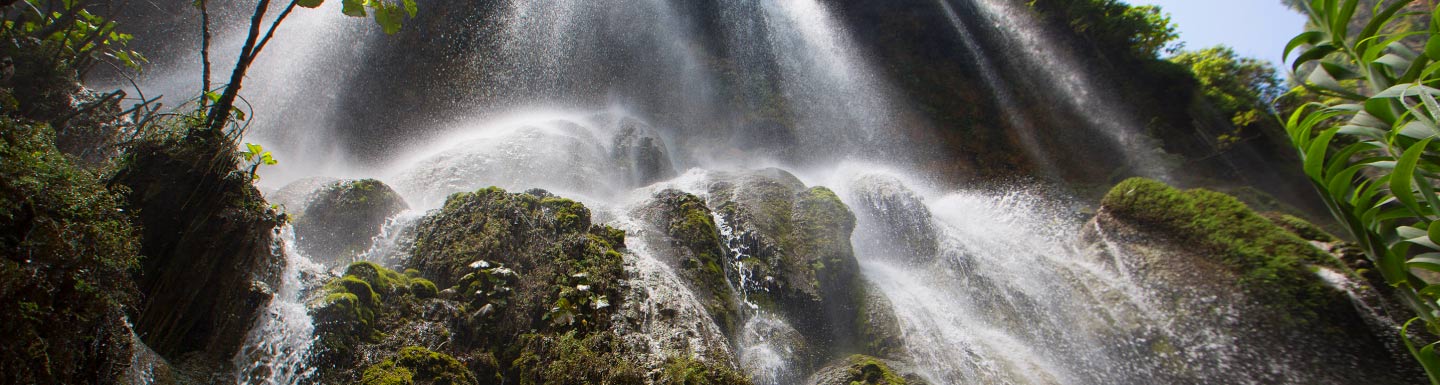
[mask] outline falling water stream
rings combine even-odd
[[[953,191],[905,160],[923,146],[895,133],[901,122],[892,89],[853,40],[827,0],[734,0],[718,2],[703,19],[673,2],[658,0],[507,0],[490,19],[498,52],[469,52],[469,65],[497,73],[490,84],[474,84],[476,95],[516,89],[515,98],[498,105],[445,105],[450,119],[416,123],[419,141],[394,144],[382,162],[356,165],[328,139],[345,126],[339,87],[363,65],[369,45],[365,26],[330,9],[301,12],[281,30],[277,48],[266,52],[247,94],[266,115],[245,136],[275,151],[281,166],[260,170],[269,189],[305,176],[378,178],[398,190],[412,208],[391,220],[361,259],[395,265],[408,229],[451,194],[495,185],[515,192],[538,187],[594,207],[597,219],[626,230],[637,239],[625,256],[631,278],[659,286],[683,286],[642,240],[645,228],[627,214],[634,203],[665,186],[703,195],[709,173],[780,166],[809,184],[832,187],[860,219],[852,240],[864,279],[892,304],[903,332],[904,354],[917,373],[933,384],[1141,384],[1169,382],[1180,366],[1227,383],[1248,383],[1247,372],[1237,365],[1230,334],[1211,326],[1186,323],[1160,309],[1156,298],[1128,276],[1127,257],[1117,249],[1099,258],[1086,254],[1078,238],[1082,228],[1058,201],[1026,190]],[[1018,0],[935,0],[967,51],[976,54],[985,89],[1005,107],[1013,95],[974,36],[977,28],[995,28],[1041,68],[1080,114],[1122,146],[1141,175],[1166,176],[1133,119],[1078,66],[1075,53],[1056,47]],[[332,266],[318,266],[300,253],[291,230],[283,231],[284,280],[235,361],[237,383],[298,384],[313,370],[304,364],[314,329],[303,296]],[[740,365],[761,385],[798,384],[804,377],[789,339],[798,333],[781,317],[764,312],[746,299],[757,277],[739,276],[734,281],[746,317],[731,348]],[[749,141],[735,139],[756,133],[716,107],[725,98],[743,99],[741,106],[773,104],[791,124]],[[198,70],[186,64],[151,76],[152,88],[181,91]],[[720,91],[726,82],[774,83],[779,101]],[[624,143],[651,143],[663,157],[641,166],[624,156]],[[1017,110],[1004,109],[1005,119],[1025,131],[1043,130]],[[1054,162],[1032,139],[1022,149],[1042,165]],[[956,14],[955,2],[980,10],[981,21]],[[718,24],[718,39],[703,39],[702,21]],[[706,67],[709,61],[724,61],[733,69],[723,74]],[[355,36],[356,45],[338,44],[322,36]],[[742,272],[745,249],[727,250]],[[739,236],[717,216],[723,239]],[[233,28],[220,34],[221,46],[238,38]],[[648,70],[643,80],[626,70],[634,66]],[[428,2],[430,7],[464,7],[460,3]],[[656,104],[670,109],[664,118],[653,116]],[[688,293],[653,292],[691,300]],[[645,326],[661,335],[666,325]]]

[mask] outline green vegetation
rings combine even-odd
[[[702,198],[676,190],[666,190],[656,195],[657,204],[665,211],[661,216],[661,225],[666,227],[666,233],[676,241],[685,254],[680,262],[681,274],[696,287],[707,311],[726,332],[734,331],[738,326],[739,318],[726,270],[725,249],[710,210]]]
[[[1188,68],[1198,82],[1205,99],[1213,106],[1228,117],[1237,132],[1222,136],[1219,141],[1223,147],[1241,140],[1243,130],[1279,130],[1274,124],[1273,113],[1269,103],[1282,93],[1280,82],[1273,67],[1266,62],[1250,58],[1240,58],[1230,47],[1218,46],[1197,51],[1181,52],[1167,59]]]
[[[359,383],[363,385],[412,385],[416,384],[433,385],[453,385],[478,384],[478,382],[463,365],[454,358],[446,354],[434,352],[424,348],[412,346],[401,349],[398,354],[365,369]]]
[[[1028,4],[1042,13],[1062,21],[1090,44],[1107,56],[1141,59],[1155,59],[1165,52],[1173,52],[1179,48],[1171,43],[1179,37],[1168,15],[1155,6],[1132,6],[1120,0],[1029,0]]]
[[[1435,102],[1440,92],[1440,16],[1414,14],[1414,1],[1372,2],[1374,7],[1362,7],[1358,0],[1317,0],[1298,4],[1310,17],[1308,28],[1286,47],[1287,55],[1298,52],[1294,69],[1306,71],[1302,87],[1307,92],[1330,98],[1326,104],[1311,103],[1297,109],[1285,123],[1293,144],[1304,160],[1304,170],[1332,212],[1348,230],[1383,277],[1418,317],[1410,322],[1420,322],[1432,335],[1440,333],[1440,287],[1415,276],[1413,269],[1440,271],[1440,196],[1436,195],[1437,174],[1440,170],[1440,146],[1434,140],[1440,131],[1440,103]],[[1428,373],[1432,383],[1440,384],[1440,357],[1435,350],[1439,343],[1405,332],[1401,337]],[[1416,17],[1430,17],[1429,27],[1418,32],[1403,23]],[[1403,41],[1425,37],[1424,52],[1417,52]],[[1432,6],[1419,11],[1439,12]]]
[[[0,268],[0,318],[0,331],[9,341],[0,347],[0,383],[101,383],[117,376],[121,363],[129,361],[129,333],[120,322],[123,306],[132,305],[137,293],[128,277],[137,265],[139,244],[121,195],[106,186],[103,172],[80,167],[53,145],[55,134],[45,124],[20,122],[10,117],[0,118],[0,186]]]
[[[667,359],[662,370],[661,379],[655,383],[663,385],[742,385],[752,383],[745,375],[723,364],[707,363],[686,355]]]
[[[321,289],[321,301],[314,306],[317,326],[316,333],[325,349],[322,354],[333,356],[350,356],[358,344],[378,342],[382,337],[380,321],[387,311],[393,311],[401,307],[397,299],[411,296],[418,299],[435,298],[436,287],[431,281],[415,276],[402,274],[369,262],[357,262],[348,266],[344,275],[327,282]]]
[[[1304,240],[1251,210],[1232,196],[1201,189],[1181,191],[1159,182],[1141,178],[1133,178],[1116,185],[1105,197],[1101,205],[1113,215],[1149,226],[1164,234],[1170,234],[1184,241],[1199,245],[1219,255],[1223,263],[1239,276],[1241,285],[1249,295],[1287,317],[1284,321],[1305,324],[1317,319],[1317,309],[1325,309],[1336,296],[1310,270],[1310,265],[1339,266],[1333,257],[1317,249]]]
[[[524,351],[514,360],[513,365],[517,372],[519,383],[523,385],[541,385],[638,384],[643,383],[644,373],[641,369],[626,361],[619,355],[620,347],[612,333],[595,333],[580,337],[574,330],[557,335],[528,334],[520,338]]]

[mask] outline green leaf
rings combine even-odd
[[[1426,56],[1433,60],[1440,61],[1440,35],[1431,36],[1425,47],[1425,52]]]
[[[1306,174],[1317,180],[1324,180],[1324,176],[1322,173],[1326,160],[1325,155],[1328,150],[1331,141],[1340,128],[1333,128],[1322,132],[1316,140],[1312,142],[1306,152],[1304,163],[1304,170]]]
[[[415,0],[403,0],[404,9],[410,18],[416,17],[418,10],[418,6]]]
[[[314,9],[322,5],[325,0],[295,0],[296,5],[301,7]]]
[[[1292,65],[1292,70],[1298,72],[1300,66],[1308,62],[1326,57],[1327,56],[1338,51],[1338,48],[1331,44],[1325,43],[1312,47],[1301,54]]]
[[[365,0],[342,0],[342,14],[353,17],[363,17],[367,16],[365,8]]]
[[[1304,45],[1312,45],[1323,39],[1323,33],[1316,31],[1309,31],[1300,34],[1293,38],[1286,46],[1282,59],[1284,61],[1288,61],[1291,53],[1296,49]]]
[[[1432,271],[1440,272],[1440,253],[1430,252],[1432,253],[1424,253],[1410,259],[1407,263],[1407,267],[1412,268],[1417,268]]]
[[[1432,139],[1428,138],[1409,147],[1397,161],[1389,185],[1391,193],[1399,201],[1418,215],[1423,213],[1414,194],[1413,188],[1415,168],[1421,156]],[[1420,183],[1428,183],[1426,180]]]

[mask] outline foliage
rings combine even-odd
[[[365,369],[359,383],[363,385],[410,385],[414,384],[435,385],[454,385],[477,384],[478,382],[465,366],[451,356],[426,349],[422,347],[411,346],[401,349],[396,355]]]
[[[1160,182],[1141,178],[1132,178],[1118,184],[1103,199],[1102,206],[1113,215],[1154,227],[1162,232],[1199,245],[1219,255],[1223,263],[1239,275],[1241,286],[1260,303],[1273,308],[1296,324],[1305,324],[1316,318],[1316,310],[1325,308],[1334,295],[1308,270],[1308,265],[1338,266],[1333,257],[1313,247],[1309,243],[1252,211],[1237,199],[1224,194],[1202,189],[1180,191]]]
[[[432,298],[437,294],[434,283],[418,276],[404,274],[382,267],[371,262],[356,262],[347,267],[343,276],[331,280],[322,287],[319,302],[314,306],[317,325],[316,332],[326,350],[324,354],[345,356],[350,354],[358,343],[379,341],[381,331],[379,321],[393,304],[394,299],[411,296],[421,299]]]
[[[252,180],[259,180],[257,172],[260,165],[274,165],[278,163],[274,158],[272,153],[266,150],[260,145],[252,143],[245,143],[245,149],[238,153],[246,164],[249,170],[249,174]]]
[[[722,364],[707,363],[686,355],[672,357],[666,360],[662,368],[661,379],[655,384],[666,385],[741,385],[752,383],[744,374]]]
[[[541,334],[531,334],[520,337],[524,350],[513,363],[519,374],[519,383],[523,385],[539,384],[556,385],[612,385],[644,383],[644,372],[620,356],[620,346],[613,333],[596,333],[581,337],[574,330],[559,335]]]
[[[858,355],[853,355],[847,359],[851,365],[847,371],[850,376],[850,385],[906,385],[907,381],[902,377],[896,374],[887,364],[880,360],[873,357]]]
[[[1050,14],[1064,21],[1073,31],[1087,39],[1090,43],[1111,56],[1150,59],[1157,58],[1163,52],[1173,51],[1179,48],[1171,43],[1179,37],[1168,15],[1155,6],[1132,6],[1120,0],[1029,0],[1027,4],[1043,13]]]
[[[1183,51],[1168,59],[1189,68],[1199,85],[1207,101],[1227,115],[1237,131],[1260,124],[1268,124],[1274,121],[1270,102],[1280,96],[1283,91],[1275,70],[1269,63],[1251,58],[1241,58],[1229,47],[1217,46],[1197,51]],[[1221,143],[1239,140],[1238,134],[1223,138]]]
[[[133,35],[117,32],[115,23],[93,13],[87,8],[88,2],[80,1],[61,1],[23,0],[9,12],[0,27],[0,36],[17,40],[32,39],[41,41],[42,45],[53,52],[51,66],[69,68],[83,73],[86,69],[103,60],[109,60],[137,71],[146,60],[143,55],[127,48],[127,44],[133,39]]]
[[[1412,269],[1440,271],[1440,197],[1435,192],[1440,163],[1440,145],[1433,141],[1440,132],[1440,102],[1436,102],[1440,85],[1440,19],[1431,14],[1429,28],[1423,31],[1396,30],[1395,23],[1405,17],[1415,1],[1376,2],[1362,28],[1355,30],[1359,0],[1316,0],[1300,4],[1311,19],[1306,31],[1294,38],[1286,48],[1287,54],[1300,52],[1292,68],[1309,70],[1302,86],[1308,91],[1338,100],[1328,105],[1313,103],[1301,107],[1286,120],[1287,131],[1303,159],[1305,171],[1336,218],[1347,228],[1385,279],[1431,333],[1440,333],[1440,287],[1413,275]],[[1440,356],[1435,353],[1437,343],[1415,345],[1412,336],[1401,336],[1435,384],[1440,384]],[[1400,41],[1421,36],[1427,39],[1423,52],[1417,52]],[[1341,82],[1352,80],[1359,84],[1347,87]],[[1422,11],[1439,13],[1433,6]]]
[[[0,209],[0,309],[0,332],[8,341],[0,347],[0,383],[96,383],[109,381],[129,360],[129,334],[120,320],[122,306],[133,304],[136,293],[128,277],[137,264],[139,244],[128,214],[122,210],[122,196],[105,185],[102,174],[77,166],[53,146],[54,133],[44,125],[19,122],[9,118],[0,118]]]

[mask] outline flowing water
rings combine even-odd
[[[934,145],[899,133],[907,120],[894,91],[825,0],[734,0],[697,4],[659,0],[508,0],[494,4],[484,26],[449,29],[462,35],[424,38],[487,41],[455,49],[453,73],[438,74],[469,85],[432,110],[395,112],[445,115],[393,129],[417,134],[409,141],[388,143],[378,162],[355,162],[330,136],[346,134],[347,110],[340,85],[380,79],[357,79],[376,39],[367,26],[332,9],[296,12],[246,88],[259,116],[245,138],[273,149],[282,165],[260,170],[270,188],[306,176],[379,178],[401,193],[413,209],[393,218],[362,259],[392,264],[411,225],[450,194],[495,185],[515,192],[537,187],[595,206],[597,218],[637,234],[644,232],[624,209],[660,186],[704,194],[703,181],[710,172],[777,166],[792,171],[808,184],[832,187],[860,218],[853,240],[864,279],[892,304],[903,332],[904,356],[921,376],[935,384],[1140,384],[1169,382],[1181,375],[1245,384],[1253,370],[1237,367],[1231,336],[1216,327],[1180,322],[1128,274],[1127,257],[1115,248],[1100,258],[1086,254],[1078,238],[1082,227],[1061,200],[1023,189],[959,191],[940,186],[911,159]],[[1076,111],[1128,151],[1131,169],[1156,177],[1168,176],[1132,118],[1080,67],[1074,53],[1056,46],[1018,0],[935,0],[967,52],[977,55],[984,88],[1005,107],[1014,95],[975,36],[978,29],[997,30],[1044,73]],[[303,303],[309,276],[326,274],[297,251],[290,230],[284,231],[285,279],[236,362],[238,383],[297,384],[312,370],[304,365],[313,326]],[[742,275],[731,281],[747,310],[732,348],[739,364],[760,384],[795,384],[804,379],[794,346],[795,327],[745,300],[756,278]],[[641,242],[625,256],[633,279],[669,288],[679,281]],[[1023,131],[1024,151],[1039,164],[1056,163],[1034,139],[1044,129],[1015,109],[999,112]],[[191,64],[151,74],[151,88],[181,91],[198,71]],[[221,46],[232,45],[240,31],[228,27],[218,37]],[[464,14],[461,3],[428,2],[424,5]],[[745,249],[734,247],[728,252],[742,272]],[[717,216],[725,240],[740,236]],[[956,5],[979,11],[979,18],[956,12]],[[484,72],[483,82],[458,74]],[[383,99],[364,108],[385,111]],[[405,89],[395,94],[426,93],[428,89]],[[439,34],[432,24],[412,27]],[[658,346],[662,339],[636,342]],[[664,293],[684,300],[687,293]],[[664,325],[648,325],[659,335]]]

